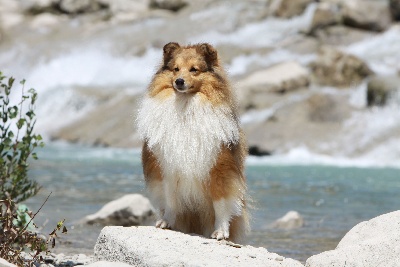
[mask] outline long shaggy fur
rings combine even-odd
[[[160,218],[156,226],[163,228],[170,228],[188,233],[195,233],[214,238],[240,241],[249,229],[246,205],[246,187],[243,166],[246,149],[237,117],[235,100],[229,84],[221,67],[216,50],[210,44],[202,44],[183,47],[176,43],[170,43],[164,46],[163,64],[155,75],[142,102],[138,115],[137,126],[144,143],[142,155],[143,168],[147,187],[153,202],[159,209]]]

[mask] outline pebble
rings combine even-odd
[[[64,253],[56,254],[52,253],[47,255],[43,254],[44,263],[41,264],[37,263],[34,264],[35,267],[70,267],[80,265],[87,265],[93,262],[94,260],[93,254],[88,256],[84,254],[68,255],[62,254]],[[32,258],[29,254],[25,253],[24,252],[23,257],[27,260],[31,260]]]

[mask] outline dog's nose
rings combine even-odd
[[[184,79],[180,78],[179,78],[175,80],[175,83],[177,87],[182,87],[183,86],[185,82]]]

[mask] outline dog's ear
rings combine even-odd
[[[203,43],[198,46],[199,52],[204,56],[205,60],[206,61],[209,68],[210,69],[214,68],[212,67],[218,66],[218,57],[216,49],[214,47],[207,43]]]
[[[173,58],[173,52],[179,48],[180,48],[180,45],[178,43],[174,42],[171,42],[167,44],[163,47],[163,60],[164,66],[168,65],[169,61]]]

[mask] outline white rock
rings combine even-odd
[[[272,0],[269,9],[270,9],[272,14],[279,17],[289,18],[295,16],[300,15],[304,11],[308,4],[312,3],[314,1],[312,0],[294,0],[296,1],[290,0]]]
[[[310,28],[311,28],[311,31],[328,26],[336,24],[340,21],[340,16],[339,9],[338,5],[331,3],[325,2],[321,2],[323,3],[318,3],[315,9],[312,20]]]
[[[278,91],[277,92],[292,90],[303,86],[307,86],[309,82],[309,73],[307,69],[298,63],[293,61],[279,63],[263,70],[258,71],[250,75],[237,83],[238,88],[247,87],[253,88],[253,90]]]
[[[267,107],[268,99],[271,99],[270,93],[274,94],[286,92],[302,88],[307,87],[310,81],[310,74],[307,68],[304,67],[298,63],[293,61],[289,61],[276,64],[265,69],[257,71],[240,80],[235,84],[239,102],[244,107],[252,107],[258,109],[262,109]]]
[[[304,226],[304,220],[300,214],[296,211],[290,211],[281,218],[277,220],[273,223],[273,227],[277,228],[286,229],[292,229],[299,228]]]
[[[31,27],[36,29],[41,28],[49,28],[55,26],[61,22],[62,18],[62,16],[49,13],[43,13],[34,17],[30,24]]]
[[[0,267],[17,267],[17,266],[11,263],[9,263],[9,262],[2,258],[0,258]]]
[[[388,29],[391,23],[391,17],[389,5],[389,1],[378,1],[352,0],[350,1],[343,1],[342,14],[344,24],[349,26],[368,30],[381,31]]]
[[[119,13],[122,12],[132,13],[132,12],[136,13],[140,13],[147,12],[149,8],[149,1],[151,0],[97,0],[97,2],[103,5],[107,5],[108,6],[110,10],[114,15]]]
[[[140,227],[105,227],[101,232],[94,249],[95,256],[95,260],[120,261],[136,266],[247,266],[257,266],[282,267],[286,266],[295,267],[303,267],[301,263],[292,259],[284,258],[274,253],[269,252],[264,248],[256,248],[249,246],[235,247],[233,243],[230,245],[223,241],[219,241],[212,239],[208,239],[198,236],[193,236],[169,230],[163,230],[158,228],[147,226]]]
[[[149,200],[145,197],[139,194],[129,194],[108,203],[95,214],[89,215],[84,218],[84,222],[90,224],[94,224],[96,223],[106,225],[120,225],[125,226],[140,225],[151,219],[154,213],[153,211],[154,209],[151,204]]]
[[[400,211],[395,211],[358,224],[350,230],[340,242],[335,250],[327,251],[309,258],[306,263],[306,267],[344,266],[361,267],[374,267],[378,266],[393,267],[399,266],[400,262]]]
[[[6,30],[14,26],[21,24],[24,20],[25,19],[23,15],[19,13],[15,13],[13,12],[11,13],[5,13],[1,14],[0,19],[0,28]]]
[[[102,261],[98,261],[93,263],[84,266],[91,267],[129,267],[133,266],[125,263],[119,262],[117,262]]]

